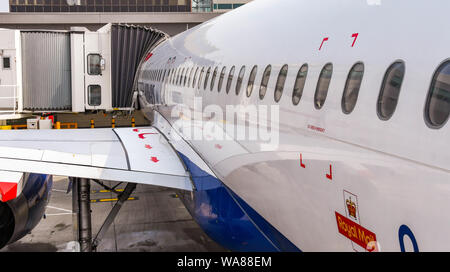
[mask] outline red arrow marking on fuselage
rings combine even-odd
[[[353,43],[352,44],[352,48],[354,46],[359,34],[360,33],[356,33],[352,34],[352,36],[354,39]]]
[[[139,132],[139,130],[137,129],[133,129],[133,132]]]
[[[151,148],[153,147],[147,144],[146,146],[145,144],[145,148],[149,149],[153,149]]]
[[[331,180],[333,179],[332,174],[332,166],[330,163],[330,174],[326,174],[326,177]]]
[[[222,149],[222,146],[218,144],[217,144],[214,146],[218,149]]]
[[[151,161],[155,162],[156,163],[160,161],[156,158],[158,157],[151,157]]]
[[[148,61],[153,55],[153,53],[150,53],[146,56],[145,61]]]
[[[319,51],[320,51],[325,41],[328,41],[329,38],[327,37],[325,38],[324,38],[320,46]]]
[[[307,165],[303,164],[302,159],[302,154],[300,154],[300,165],[302,168],[306,168],[306,166]]]
[[[139,134],[139,138],[144,139],[145,139],[144,135],[151,134],[158,134],[156,133],[141,133],[143,134]]]

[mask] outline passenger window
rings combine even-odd
[[[257,65],[255,65],[252,69],[249,78],[247,88],[247,97],[250,97],[252,93],[256,76],[257,72]]]
[[[212,91],[214,87],[215,80],[217,75],[218,69],[218,68],[217,66],[214,70],[210,86],[210,91]]]
[[[230,70],[227,83],[226,88],[226,93],[228,94],[230,90],[232,81],[234,76],[235,66],[232,66],[231,70]]]
[[[382,86],[379,96],[377,106],[377,111],[378,115],[381,120],[387,120],[391,118],[396,108],[404,76],[405,70],[405,65],[402,61],[398,61],[391,65],[388,69],[385,75]]]
[[[89,85],[88,88],[88,104],[91,106],[100,106],[101,104],[101,86],[99,85]]]
[[[180,74],[180,78],[179,85],[182,86],[183,86],[184,80],[186,74],[187,68],[183,68],[181,73]]]
[[[3,69],[11,69],[11,66],[10,57],[3,57]]]
[[[293,94],[292,99],[293,104],[296,105],[300,102],[305,84],[307,76],[308,70],[308,66],[307,64],[303,64],[299,70],[296,79],[294,86]]]
[[[277,81],[274,94],[274,98],[275,102],[279,102],[280,98],[281,99],[285,83],[288,71],[288,65],[284,65],[280,70]]]
[[[194,70],[194,68],[193,66],[190,70],[189,76],[187,84],[187,87],[191,86],[191,83]]]
[[[168,75],[167,80],[170,85],[171,81],[173,75],[173,71],[174,70],[170,69]]]
[[[102,74],[101,65],[101,55],[97,54],[90,54],[87,56],[88,60],[88,74],[91,75],[100,75]]]
[[[349,72],[344,90],[341,104],[343,112],[346,114],[350,114],[353,110],[356,104],[357,100],[364,73],[364,64],[360,62],[354,65]]]
[[[184,68],[180,68],[180,69],[178,77],[176,84],[180,86],[181,86],[182,78],[183,78]]]
[[[435,73],[432,81],[428,96],[425,110],[425,114],[426,120],[429,126],[433,128],[439,128],[445,125],[449,117],[450,113],[450,61],[447,61],[441,65]]]
[[[239,95],[243,80],[243,78],[245,74],[245,66],[242,66],[241,70],[240,70],[236,84],[236,90],[235,88],[236,95]]]
[[[162,81],[163,83],[166,75],[166,69],[164,69],[162,73],[161,83]]]
[[[205,91],[208,83],[208,82],[211,70],[211,67],[209,67],[206,73],[204,84],[204,89]]]
[[[183,68],[180,74],[180,77],[178,83],[179,86],[182,86],[184,76],[185,72],[185,68]]]
[[[268,65],[265,70],[263,74],[262,81],[261,79],[261,84],[259,92],[259,96],[261,100],[264,98],[267,90],[267,88],[271,73],[271,65]]]
[[[174,70],[174,74],[172,80],[172,84],[175,85],[176,79],[178,72],[178,68]]]
[[[198,89],[200,89],[202,80],[203,80],[204,69],[203,67],[200,73],[198,84]]]
[[[195,88],[195,85],[197,81],[197,76],[199,68],[198,66],[195,71],[192,84],[192,88]]]
[[[219,79],[218,86],[218,93],[219,91],[220,93],[221,89],[223,82],[226,71],[226,67],[224,66],[222,69]]]
[[[172,85],[176,85],[173,83],[175,83],[176,75],[178,70],[176,69],[174,69],[172,74],[172,78],[171,81]]]
[[[323,68],[320,74],[316,89],[315,95],[314,99],[315,103],[314,105],[316,109],[321,109],[323,106],[325,102],[327,95],[332,75],[333,69],[333,67],[331,63],[327,63]]]
[[[184,88],[186,85],[187,79],[189,71],[189,68],[186,68],[183,80],[183,84],[182,84]]]

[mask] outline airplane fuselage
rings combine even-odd
[[[184,196],[185,203],[199,223],[211,236],[233,250],[380,251],[413,251],[448,250],[450,243],[450,219],[445,208],[450,202],[450,155],[447,142],[450,137],[449,124],[434,126],[427,121],[427,100],[434,74],[447,60],[450,37],[443,26],[448,24],[447,13],[450,3],[443,1],[428,3],[421,1],[382,1],[380,5],[362,1],[318,1],[294,0],[278,1],[258,0],[162,42],[151,51],[151,57],[142,64],[138,80],[140,106],[150,119],[154,117],[154,125],[169,125],[195,150],[209,167],[204,170],[179,153],[189,171],[203,171],[205,179],[194,181],[198,188],[193,194]],[[349,111],[343,105],[343,93],[353,67],[360,62],[364,68],[356,101]],[[403,74],[394,76],[391,82],[398,80],[401,87],[398,98],[390,97],[384,102],[380,99],[386,76],[393,65],[398,65]],[[307,68],[302,92],[296,96],[296,80],[305,63]],[[217,137],[215,129],[223,130],[235,120],[236,131],[227,131],[228,139]],[[378,109],[395,98],[394,111],[387,115]],[[255,138],[234,133],[240,128],[257,131]],[[324,98],[316,93],[322,84],[329,84]],[[266,85],[263,79],[269,65],[271,71]],[[280,85],[280,74],[285,74],[285,82]],[[226,117],[230,110],[234,110],[232,119]],[[234,73],[229,82],[231,69]]]

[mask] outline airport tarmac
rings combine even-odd
[[[193,219],[173,190],[147,185],[137,185],[136,189],[131,196],[137,199],[126,201],[98,248],[97,252],[173,252],[185,251],[194,252],[222,252],[226,250],[208,237]],[[0,252],[62,252],[73,251],[74,245],[74,231],[72,221],[72,193],[67,194],[68,177],[55,176],[51,199],[47,207],[46,215],[32,232],[20,240],[3,248]],[[91,181],[92,234],[94,238],[115,202],[110,200],[116,197],[115,193],[101,191],[105,189]],[[122,184],[117,188],[124,188],[126,184]],[[105,182],[106,185],[111,186],[110,182]]]

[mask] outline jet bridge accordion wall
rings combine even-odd
[[[71,63],[70,40],[70,34],[66,32],[21,31],[22,54],[23,100],[24,109],[33,111],[64,110],[71,110]]]
[[[132,90],[135,77],[140,62],[148,50],[163,39],[167,38],[166,34],[157,30],[139,26],[116,24],[111,25],[111,36],[112,76],[112,104],[113,108],[127,108],[131,107],[132,101]]]

